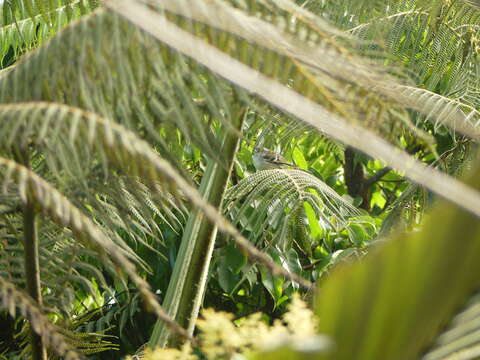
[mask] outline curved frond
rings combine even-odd
[[[281,274],[309,288],[310,283],[299,276],[290,273],[277,265],[266,255],[252,246],[240,233],[236,228],[221,216],[216,208],[206,202],[192,185],[178,173],[170,163],[163,159],[144,141],[140,139],[133,133],[114,123],[104,119],[92,113],[85,112],[80,109],[57,104],[43,103],[28,103],[22,104],[0,106],[0,115],[3,109],[3,121],[0,121],[0,126],[5,133],[12,135],[3,139],[3,146],[11,146],[20,128],[22,141],[42,142],[55,134],[69,138],[71,143],[96,150],[104,158],[119,168],[127,171],[129,175],[137,176],[156,193],[163,194],[166,189],[174,193],[179,191],[194,205],[203,211],[207,219],[211,221],[223,232],[231,236],[242,250],[246,252],[253,261],[258,261],[277,274]],[[46,126],[54,127],[56,131],[46,132]]]
[[[115,14],[99,9],[64,30],[45,45],[27,56],[11,71],[0,79],[0,100],[4,103],[32,101],[45,101],[62,103],[92,111],[122,124],[131,130],[135,130],[157,146],[162,155],[181,169],[180,162],[175,151],[192,142],[211,157],[220,161],[220,142],[210,126],[213,122],[217,128],[223,124],[227,130],[233,131],[230,125],[231,108],[238,99],[229,84],[191,62],[186,58],[160,44],[146,33],[132,26]],[[39,82],[33,74],[40,73],[49,78],[49,82]],[[26,87],[18,85],[27,83],[32,86]]]
[[[446,102],[454,102],[460,107],[477,107],[480,100],[478,75],[479,40],[476,34],[480,25],[480,9],[475,1],[462,0],[449,2],[439,0],[429,1],[420,0],[410,1],[347,1],[340,4],[327,3],[321,6],[319,1],[311,1],[307,6],[313,11],[323,16],[369,43],[361,50],[367,53],[381,47],[408,73],[420,88],[413,93],[432,91],[446,98]],[[439,101],[437,111],[442,116],[443,108]],[[459,114],[459,118],[467,119],[470,111],[463,115]],[[447,122],[454,124],[457,122],[452,119]],[[476,122],[467,121],[475,126]],[[444,111],[448,112],[449,105]],[[427,101],[428,112],[428,99],[422,99]]]
[[[0,148],[7,152],[12,151],[17,146],[31,142],[35,144],[35,148],[39,153],[39,166],[35,171],[60,187],[67,197],[79,208],[94,217],[97,223],[101,224],[111,238],[134,256],[135,252],[131,248],[138,243],[158,253],[157,245],[163,244],[162,223],[168,226],[175,232],[180,231],[183,225],[186,209],[180,198],[176,199],[167,191],[153,193],[138,177],[133,177],[126,171],[109,171],[108,166],[103,160],[106,156],[103,148],[98,154],[91,148],[83,146],[89,136],[86,124],[82,125],[82,134],[77,134],[75,129],[85,120],[79,114],[64,107],[44,103],[42,104],[16,104],[0,106],[0,127],[1,131]],[[142,263],[141,259],[137,257],[137,262]],[[124,235],[119,236],[119,229]]]
[[[96,301],[100,300],[98,296],[100,290],[111,292],[103,273],[104,269],[112,275],[116,273],[115,268],[109,263],[104,266],[95,259],[95,253],[74,239],[70,231],[50,222],[44,221],[39,224],[39,257],[42,285],[50,290],[42,295],[45,306],[58,312],[60,316],[65,316],[71,312],[75,302],[79,300],[76,296],[77,292],[90,295]],[[24,248],[18,241],[23,237],[22,220],[20,216],[16,215],[0,216],[0,234],[4,240],[1,246],[0,265],[0,276],[21,288],[26,288],[24,262]]]
[[[406,153],[401,151],[363,127],[348,122],[343,118],[329,111],[324,107],[297,92],[293,88],[289,88],[253,69],[170,22],[162,14],[157,14],[137,1],[126,2],[122,0],[109,2],[111,7],[170,46],[193,58],[213,71],[241,87],[260,96],[265,100],[282,110],[297,117],[328,135],[342,142],[358,149],[384,162],[390,166],[405,173],[409,178],[475,214],[480,215],[480,196],[477,192],[453,179],[433,169],[426,167]],[[381,84],[382,81],[372,78],[362,67],[358,69],[359,77],[358,81]],[[393,86],[385,84],[385,90]],[[337,55],[335,62],[340,63]]]
[[[13,52],[13,57],[16,58],[19,53],[37,46],[45,41],[70,22],[93,10],[95,6],[95,1],[89,0],[76,0],[48,2],[44,1],[34,1],[6,0],[2,8],[3,16],[3,22],[0,22],[0,63]]]
[[[453,131],[457,131],[464,134],[475,134],[476,130],[480,123],[480,112],[473,106],[459,100],[440,95],[422,88],[407,86],[398,86],[397,89],[401,94],[407,94],[408,101],[412,108],[423,108],[423,117],[432,122],[437,129],[440,125],[449,124]],[[477,141],[480,139],[476,136],[470,136]]]
[[[56,24],[55,17],[57,16],[56,11],[61,11],[61,9],[73,10],[77,6],[81,6],[85,8],[90,8],[98,6],[99,0],[51,0],[47,1],[43,0],[7,0],[3,2],[2,10],[3,14],[0,24],[5,25],[17,22],[24,19],[31,18],[36,18],[37,16],[41,16],[43,21],[53,26]]]
[[[72,360],[83,359],[84,357],[77,353],[69,344],[61,332],[54,327],[29,296],[16,289],[14,285],[0,277],[0,294],[1,306],[7,310],[12,317],[15,317],[17,307],[22,316],[29,320],[30,324],[37,334],[41,336],[46,345],[56,352],[58,355],[63,356],[67,359]]]
[[[69,227],[74,233],[76,238],[91,243],[96,246],[99,252],[105,251],[119,269],[125,272],[138,288],[148,306],[159,318],[163,320],[172,331],[186,338],[191,338],[186,331],[173,321],[163,310],[157,301],[147,282],[137,274],[134,266],[123,253],[120,248],[104,235],[100,229],[86,216],[76,208],[61,194],[55,189],[28,169],[10,160],[0,158],[0,167],[5,168],[0,174],[3,178],[1,190],[5,193],[14,183],[18,188],[18,192],[21,198],[25,202],[29,199],[44,212],[63,225]]]
[[[240,52],[233,50],[238,46],[226,48],[224,43],[208,38],[210,43],[254,69],[274,78],[285,84],[290,82],[290,86],[311,99],[323,103],[326,108],[354,122],[382,133],[384,137],[388,137],[388,124],[392,124],[394,119],[386,117],[385,108],[403,106],[409,107],[421,113],[430,111],[422,106],[417,106],[419,102],[414,96],[397,90],[395,85],[402,83],[380,66],[368,61],[335,40],[331,30],[318,19],[295,6],[287,0],[276,1],[274,6],[265,6],[265,13],[271,14],[257,19],[258,15],[252,15],[231,8],[222,1],[218,1],[186,6],[177,1],[162,1],[159,8],[220,29],[225,33],[233,34],[232,42],[242,42],[237,38],[243,38],[250,43],[251,51],[271,51],[275,53],[258,63],[252,62],[249,52]],[[480,131],[469,120],[464,118],[459,122],[449,117],[443,117],[443,123],[478,140],[480,136]],[[180,22],[181,26],[199,37],[204,36],[201,32],[189,29]],[[251,4],[252,8],[262,9],[264,1],[256,1],[257,5]],[[352,93],[363,94],[363,100],[359,101],[359,97],[352,97]],[[296,25],[294,29],[289,28],[289,20]],[[357,102],[355,108],[350,102]],[[219,23],[218,18],[225,19]],[[282,70],[289,69],[290,73]]]
[[[250,233],[249,239],[257,244],[269,229],[273,232],[272,241],[277,242],[283,242],[283,246],[293,241],[286,233],[290,232],[291,222],[298,221],[299,213],[303,214],[305,204],[309,204],[313,210],[320,224],[327,228],[336,229],[344,226],[348,218],[356,215],[360,215],[360,211],[344,199],[319,179],[305,171],[284,169],[258,171],[247,177],[228,190],[225,197],[226,203],[225,210],[232,215],[236,223],[241,223],[243,228]]]

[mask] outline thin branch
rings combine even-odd
[[[23,218],[24,222],[24,237],[25,257],[24,255],[27,289],[29,294],[40,307],[42,306],[42,300],[40,284],[40,277],[37,230],[36,222],[35,205],[31,200],[27,200],[24,207],[24,214]],[[32,326],[31,330],[32,360],[46,360],[46,350],[40,335],[35,332]]]
[[[310,270],[314,268],[315,268],[315,266],[319,264],[325,260],[321,259],[319,260],[313,262],[313,263],[306,265],[302,267],[302,270]]]
[[[368,187],[372,185],[381,180],[382,177],[389,173],[392,169],[389,167],[384,167],[378,171],[373,175],[370,178],[366,179],[364,185]]]
[[[407,181],[406,179],[398,179],[396,180],[379,180],[380,182],[387,183],[401,183]]]
[[[27,196],[24,200],[23,215],[24,250],[24,262],[27,290],[28,293],[36,303],[38,307],[42,308],[42,303],[39,260],[37,226],[36,222],[35,205],[31,198]],[[47,360],[47,354],[41,335],[31,325],[30,332],[30,337],[32,356],[32,360]],[[30,163],[28,147],[18,149],[17,160],[27,168],[30,168]]]

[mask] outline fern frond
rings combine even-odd
[[[136,323],[134,316],[141,306],[140,302],[141,298],[139,293],[134,293],[133,296],[129,296],[126,302],[121,300],[121,295],[127,295],[127,291],[119,296],[116,294],[109,298],[102,307],[96,308],[79,316],[73,325],[75,325],[76,330],[88,333],[103,333],[109,330],[114,326],[118,327],[120,338],[126,330],[133,328],[138,331],[141,327],[141,325]]]
[[[419,224],[424,211],[426,211],[428,195],[427,191],[423,188],[415,184],[409,184],[399,197],[391,204],[388,214],[383,221],[379,236],[384,237],[390,234],[393,230],[405,228],[409,229],[414,226]],[[420,204],[425,205],[423,208]]]
[[[0,172],[0,174],[3,178],[2,185],[3,192],[6,192],[12,184],[18,185],[18,192],[23,202],[26,202],[28,198],[41,208],[41,210],[63,225],[71,228],[77,239],[92,243],[97,247],[99,252],[106,251],[116,266],[124,271],[138,288],[150,310],[151,310],[161,319],[166,322],[167,326],[174,332],[185,338],[191,338],[186,331],[177,324],[166,314],[158,303],[147,282],[137,274],[134,266],[123,253],[120,248],[105,236],[102,232],[88,217],[83,214],[68,201],[65,197],[43,180],[26,168],[12,161],[6,159],[0,158],[0,167],[4,167],[4,172]]]
[[[245,76],[246,69],[231,71],[235,59],[212,47],[207,50],[191,33],[182,33],[181,38],[174,41],[168,39],[174,32],[173,24],[163,21],[163,27],[170,26],[170,31],[161,31],[155,35],[178,50],[187,43],[188,34],[193,42],[181,50],[195,58],[200,63],[254,93],[261,93],[265,99],[287,112],[309,121],[315,119],[316,127],[342,141],[383,160],[394,168],[411,173],[414,181],[433,187],[436,192],[478,213],[477,201],[471,201],[477,196],[471,193],[463,198],[459,194],[459,188],[452,180],[427,170],[408,160],[406,154],[396,154],[392,148],[359,126],[341,121],[334,115],[315,103],[306,105],[308,98],[324,103],[326,108],[330,108],[338,113],[345,114],[354,121],[361,122],[363,118],[376,119],[386,115],[381,109],[393,104],[392,84],[397,82],[385,71],[369,66],[366,62],[343,50],[330,37],[324,47],[317,47],[316,53],[312,53],[312,47],[293,37],[287,38],[281,30],[268,23],[242,16],[242,22],[237,21],[240,15],[223,5],[224,13],[218,13],[218,18],[231,19],[228,23],[238,32],[251,37],[239,40],[238,47],[233,45],[236,39],[224,31],[227,37],[228,52],[251,63],[248,52],[237,54],[232,49],[242,49],[249,43],[260,43],[251,50],[258,56],[265,53],[265,48],[272,52],[273,65],[285,65],[280,67],[252,63],[253,68],[279,79],[284,83],[292,82],[292,89],[283,88],[270,78],[257,76],[258,73],[249,68],[250,77]],[[120,66],[114,72],[119,75],[112,84],[111,70],[97,73],[91,59],[86,60],[71,50],[71,46],[64,43],[66,38],[79,36],[96,29],[102,35],[110,32],[100,30],[104,28],[116,29],[114,42],[111,36],[95,43],[82,42],[82,54],[98,48],[104,51],[100,59],[112,59],[112,54],[129,54],[132,50],[128,44],[150,44],[151,55],[158,55],[158,59],[165,59],[165,51],[175,59],[174,63],[186,64],[186,59],[153,42],[150,38],[136,30],[124,22],[103,12],[98,12],[51,41],[49,45],[17,67],[1,81],[3,101],[16,101],[35,98],[63,97],[62,101],[79,104],[79,98],[85,107],[99,111],[132,126],[131,118],[142,120],[145,129],[156,129],[155,121],[146,107],[134,105],[143,103],[137,100],[148,98],[151,104],[165,90],[165,86],[150,93],[152,77],[138,72],[144,67],[148,68],[151,64],[143,58],[144,63],[133,62],[122,65],[112,60],[111,66]],[[185,115],[169,117],[183,130],[189,131],[191,124],[203,128],[198,143],[214,157],[218,154],[211,145],[208,134],[203,126],[205,119],[191,118],[198,106],[190,97],[181,97],[187,111]],[[83,77],[78,81],[78,69],[63,69],[62,65],[54,66],[48,52],[56,48],[75,57],[72,62],[82,61]],[[32,68],[45,63],[50,64],[50,73],[41,72],[51,80],[37,85],[30,77],[41,70]],[[141,17],[164,18],[136,2],[124,2],[128,10],[124,10],[126,16],[134,14],[130,7],[147,10]],[[191,89],[181,78],[170,98],[186,93],[181,89]],[[171,81],[163,69],[167,68],[164,62],[158,73],[162,85]],[[214,102],[215,107],[209,106],[213,115],[228,110],[228,106],[219,106]],[[309,16],[308,20],[317,33],[323,28]],[[180,109],[176,101],[167,100],[169,105],[166,109]],[[159,24],[155,19],[151,25],[140,21],[139,26],[154,28]],[[13,83],[32,83],[33,87],[16,88]],[[363,99],[361,104],[351,104],[352,98]],[[211,99],[202,88],[196,85],[206,99]],[[217,13],[214,7],[206,21]],[[275,69],[291,69],[283,72],[269,72]],[[192,121],[179,124],[184,116]],[[219,84],[218,78],[213,76],[213,84]],[[185,67],[179,72],[188,77]],[[106,74],[106,79],[98,79],[99,74]],[[230,103],[223,97],[220,105]],[[382,95],[388,94],[389,101],[384,101]],[[320,84],[330,84],[329,88],[321,87]],[[156,5],[163,6],[170,2],[163,2]],[[204,75],[209,76],[209,72],[202,69]],[[95,79],[95,87],[89,83]],[[73,84],[78,84],[79,88],[72,88]],[[389,126],[388,134],[394,134]],[[286,98],[297,100],[285,102]],[[159,138],[157,131],[152,136]],[[272,85],[281,87],[273,90]],[[352,80],[356,85],[352,90]],[[410,167],[415,167],[415,171],[410,171]],[[121,4],[117,1],[109,4]],[[216,35],[210,39],[219,39]],[[372,95],[372,89],[378,89]],[[300,95],[302,102],[297,101]],[[338,131],[338,125],[343,129]],[[437,181],[431,181],[433,176]],[[214,50],[218,51],[212,56]]]
[[[122,171],[109,169],[104,159],[106,155],[103,148],[98,154],[91,148],[83,146],[89,132],[83,123],[81,133],[76,133],[77,123],[87,122],[73,111],[51,104],[32,105],[12,104],[0,110],[0,130],[1,134],[0,147],[7,152],[20,143],[32,141],[41,155],[38,172],[41,176],[49,175],[49,181],[57,184],[71,201],[82,210],[92,215],[104,228],[112,239],[135,257],[135,253],[130,247],[138,243],[158,253],[158,244],[162,244],[163,236],[160,226],[164,224],[170,227],[174,232],[178,232],[183,226],[186,209],[180,198],[175,199],[168,191],[154,193],[138,178],[130,176],[127,165]],[[140,258],[136,256],[137,263],[143,263],[144,267],[149,268]],[[118,230],[123,230],[121,238]],[[15,118],[21,119],[17,124]],[[95,192],[90,191],[94,188]]]
[[[401,93],[407,95],[412,108],[423,108],[424,117],[435,125],[435,129],[442,125],[449,124],[453,131],[457,131],[464,134],[471,134],[470,137],[476,141],[480,141],[480,134],[476,129],[480,123],[480,113],[476,108],[456,99],[452,99],[421,88],[406,86],[400,86],[396,89]]]
[[[117,345],[107,339],[110,337],[101,332],[95,333],[88,333],[74,332],[67,328],[59,326],[57,330],[59,333],[63,335],[70,346],[75,348],[85,359],[87,355],[89,355],[110,350],[118,350],[118,345]],[[30,328],[26,322],[17,336],[17,338],[23,338],[22,344],[23,348],[18,356],[20,358],[31,358],[31,346],[28,340],[28,334]]]
[[[43,13],[33,7],[28,15],[28,7],[15,5],[20,1],[16,0],[14,1],[6,1],[3,9],[4,21],[0,26],[0,63],[2,63],[5,57],[8,55],[11,50],[15,59],[21,51],[28,50],[44,42],[62,28],[74,20],[93,10],[95,4],[90,0],[78,0],[62,1],[58,7],[54,7],[47,9],[43,9]],[[41,3],[50,6],[53,2],[36,1],[37,5]]]
[[[480,196],[477,192],[453,179],[437,171],[427,168],[407,154],[393,147],[387,142],[360,126],[350,123],[302,95],[305,90],[299,93],[249,67],[170,22],[162,14],[157,14],[137,1],[126,2],[122,0],[116,0],[108,3],[111,7],[170,46],[193,58],[213,71],[241,87],[253,93],[258,94],[265,100],[286,112],[292,114],[343,143],[348,144],[384,162],[397,170],[405,172],[412,180],[427,187],[431,190],[475,214],[480,215]],[[370,72],[363,72],[364,68],[359,68],[357,81],[361,83],[365,81],[378,84],[384,81],[370,76]],[[390,89],[392,85],[384,84],[384,89]],[[308,63],[313,58],[301,60]],[[339,64],[338,55],[334,61]],[[254,28],[259,29],[258,23]],[[268,33],[265,28],[259,27]],[[262,38],[265,34],[257,36]],[[322,60],[322,64],[328,63]]]
[[[86,9],[95,7],[99,5],[99,0],[54,0],[50,1],[40,0],[5,0],[2,9],[3,15],[1,24],[4,25],[28,18],[34,19],[39,15],[43,17],[43,21],[47,22],[51,25],[55,25],[55,11],[56,11],[62,8],[73,9],[80,1],[82,6]]]
[[[273,149],[279,147],[282,149],[281,153],[285,153],[285,150],[294,148],[298,143],[305,142],[309,143],[312,149],[319,147],[324,149],[324,153],[335,153],[340,159],[343,155],[344,147],[334,140],[320,133],[310,126],[302,122],[294,121],[288,116],[260,103],[251,103],[252,106],[253,120],[244,131],[244,138],[256,138],[256,146],[262,145],[262,146]]]
[[[462,0],[450,2],[438,1],[387,1],[380,3],[362,0],[354,2],[345,0],[341,6],[328,4],[322,9],[315,9],[329,19],[334,12],[333,23],[342,26],[343,21],[350,22],[351,31],[370,44],[372,40],[376,46],[381,47],[400,64],[404,64],[402,71],[408,72],[421,89],[438,93],[454,102],[458,102],[461,107],[465,106],[476,107],[480,99],[478,92],[478,72],[479,40],[475,35],[480,24],[480,10],[475,1]],[[367,44],[365,51],[371,50],[371,46]],[[442,113],[442,108],[439,103],[438,113]],[[427,31],[430,36],[425,36]]]
[[[99,152],[103,158],[132,175],[137,176],[157,193],[165,193],[165,187],[173,192],[179,191],[194,205],[203,211],[206,217],[237,242],[240,248],[248,254],[252,260],[258,261],[277,274],[281,274],[309,288],[310,283],[302,278],[290,273],[278,266],[267,256],[252,246],[239,232],[236,228],[221,216],[216,208],[205,202],[196,189],[175,170],[172,165],[163,159],[144,141],[140,139],[133,133],[116,124],[102,118],[94,114],[85,112],[79,109],[57,104],[45,103],[20,104],[0,106],[0,120],[3,109],[3,117],[4,121],[0,121],[0,128],[10,135],[4,139],[3,146],[10,147],[19,130],[19,126],[24,125],[21,137],[24,141],[41,142],[55,134],[63,134],[69,138],[72,144],[76,143],[84,148],[89,147]],[[47,134],[46,126],[54,126],[55,130]],[[37,116],[42,114],[47,116]]]
[[[99,290],[111,292],[102,272],[105,268],[112,275],[116,273],[115,269],[109,264],[103,265],[96,261],[94,253],[73,238],[70,232],[50,222],[45,221],[38,224],[39,228],[39,260],[42,271],[42,285],[50,290],[43,295],[43,301],[46,307],[56,310],[60,316],[66,316],[71,313],[73,304],[78,300],[75,296],[75,292],[80,290],[81,293],[90,295],[91,299],[98,300]],[[0,255],[0,276],[21,288],[25,288],[25,274],[22,260],[24,256],[24,247],[20,244],[23,237],[22,222],[21,217],[10,215],[6,218],[0,215],[0,233],[3,240]]]
[[[231,130],[229,119],[232,103],[237,101],[229,85],[214,75],[205,71],[181,55],[162,46],[148,35],[130,25],[117,15],[99,9],[65,29],[42,47],[27,56],[0,81],[0,98],[3,103],[34,101],[60,102],[98,113],[144,135],[156,145],[164,156],[180,169],[180,160],[171,150],[173,139],[182,138],[181,143],[192,142],[211,157],[220,161],[219,155],[220,143],[213,134],[210,123],[223,124],[227,130]],[[49,78],[49,82],[37,82],[31,75],[39,71]],[[16,87],[20,83],[30,83],[31,87]],[[52,57],[52,53],[65,55]]]
[[[37,334],[41,336],[46,345],[53,350],[59,355],[71,360],[83,359],[84,357],[75,351],[61,332],[54,327],[29,296],[16,289],[14,285],[0,277],[0,294],[1,306],[8,311],[12,317],[16,317],[16,309],[19,309],[22,316],[29,320],[32,327]]]
[[[259,171],[247,177],[228,190],[225,196],[226,203],[225,211],[232,214],[235,220],[233,224],[240,223],[250,232],[250,240],[256,244],[269,228],[274,232],[273,238],[275,242],[285,241],[281,236],[284,226],[290,226],[289,221],[298,216],[299,209],[303,209],[304,204],[308,203],[313,209],[320,222],[333,229],[344,227],[348,217],[360,215],[360,211],[344,199],[319,179],[305,171],[284,169],[269,170]],[[286,241],[291,244],[292,239]]]
[[[252,68],[285,83],[290,79],[291,86],[313,100],[320,101],[330,110],[377,131],[381,131],[382,122],[378,119],[384,106],[404,106],[411,107],[416,104],[415,97],[394,90],[398,81],[380,68],[374,66],[341,48],[328,36],[320,36],[320,20],[311,25],[314,20],[311,15],[308,20],[302,17],[307,15],[287,1],[276,2],[276,7],[270,7],[269,11],[275,14],[272,20],[265,19],[259,20],[230,8],[222,1],[210,2],[209,5],[185,6],[177,2],[165,1],[158,5],[160,8],[211,26],[220,27],[223,31],[248,40],[254,48],[275,52],[271,58],[265,57],[264,64],[251,63],[249,53],[238,53],[209,38],[211,44],[248,65]],[[298,16],[297,21],[312,32],[317,31],[317,36],[322,40],[314,49],[301,32],[290,32],[287,25],[277,23],[282,16],[275,17],[276,10],[284,16]],[[480,131],[467,122],[465,130],[454,122],[448,122],[444,119],[445,124],[475,138],[479,137]],[[357,103],[358,109],[350,108],[348,102],[358,101],[359,96],[351,97],[351,93],[363,94],[362,101]],[[291,74],[271,72],[286,67],[291,69]],[[421,112],[429,111],[415,105],[414,110]],[[347,60],[347,56],[356,58],[355,64]],[[231,20],[218,23],[217,17]],[[388,137],[388,129],[383,129],[382,134]],[[350,89],[345,89],[345,83],[349,84]],[[317,95],[313,97],[314,89],[315,87]],[[233,38],[231,42],[241,42]],[[328,88],[321,84],[331,84]],[[377,121],[369,120],[376,116]],[[188,26],[181,26],[190,31]],[[194,32],[198,37],[202,35]],[[263,0],[256,3],[262,4]],[[324,74],[329,74],[326,79]],[[290,75],[291,79],[285,77]],[[284,63],[279,67],[280,62]],[[386,124],[391,124],[391,120]]]

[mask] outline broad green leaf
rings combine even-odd
[[[226,263],[231,270],[232,270],[234,274],[238,274],[243,267],[243,266],[247,264],[247,257],[243,254],[235,247],[234,243],[230,243],[225,249],[225,259]]]
[[[323,232],[321,227],[320,226],[319,221],[314,210],[310,204],[306,202],[304,202],[304,207],[306,215],[308,220],[308,224],[310,231],[311,237],[314,239],[319,239],[322,235]]]
[[[224,257],[217,268],[218,280],[220,285],[222,289],[225,293],[230,294],[234,289],[238,283],[240,281],[241,277],[237,275],[231,270],[227,261],[226,262]]]
[[[377,206],[380,208],[382,208],[385,206],[386,200],[379,191],[373,193],[371,200],[371,205],[372,207],[376,205]]]
[[[263,267],[260,267],[260,270],[262,283],[275,301],[275,305],[277,306],[277,302],[281,299],[283,293],[283,289],[284,279],[280,277],[272,275],[272,273]]]
[[[297,148],[296,147],[293,151],[293,152],[292,156],[295,163],[298,167],[304,170],[308,170],[308,164],[302,152]]]
[[[363,244],[368,240],[369,240],[369,236],[367,232],[364,227],[360,224],[353,223],[349,225],[348,230],[350,237],[351,241],[357,246],[361,246]]]

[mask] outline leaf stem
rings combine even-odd
[[[38,249],[38,240],[35,207],[35,203],[29,198],[27,193],[27,198],[23,210],[24,247],[24,256],[27,292],[41,309],[42,303],[39,258]],[[32,360],[47,360],[46,348],[43,343],[41,336],[34,331],[33,326],[30,326],[30,337],[32,356]],[[29,168],[29,159],[28,150],[24,149],[17,157],[20,163]]]

